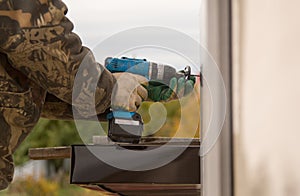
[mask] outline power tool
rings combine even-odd
[[[191,70],[190,66],[186,66],[184,70],[177,72],[176,69],[169,65],[165,65],[147,61],[146,59],[139,59],[123,57],[121,58],[116,58],[108,57],[105,61],[105,66],[109,71],[113,73],[120,72],[127,72],[140,75],[145,77],[150,81],[155,80],[167,85],[173,77],[184,77],[188,80],[192,76],[201,76],[199,75],[191,75]],[[108,136],[112,141],[117,142],[134,143],[138,143],[142,135],[143,129],[143,121],[141,117],[138,113],[134,112],[122,111],[119,110],[115,111],[114,110],[106,116],[109,121]]]

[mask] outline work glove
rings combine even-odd
[[[133,112],[136,111],[143,101],[147,99],[148,95],[147,89],[146,88],[148,85],[148,81],[145,77],[125,72],[121,73],[113,73],[113,77],[117,80],[113,88],[111,102],[111,108],[114,110],[121,110]]]
[[[148,91],[148,100],[153,101],[168,101],[180,98],[187,95],[192,92],[194,87],[195,81],[195,77],[191,76],[188,80],[183,77],[177,79],[176,77],[171,78],[169,85],[167,85],[157,81],[149,81],[149,83],[147,87],[146,87]]]

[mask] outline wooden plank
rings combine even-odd
[[[142,137],[140,142],[139,145],[144,145],[142,144],[149,145],[166,145],[164,144],[173,145],[185,145],[189,144],[189,146],[198,146],[200,147],[201,142],[199,138],[184,138],[160,137]]]
[[[180,185],[172,184],[174,185],[144,184],[132,184],[120,183],[116,183],[114,184],[106,184],[96,185],[98,184],[79,185],[80,187],[89,189],[97,191],[101,194],[105,195],[106,196],[119,196],[120,194],[127,195],[137,196],[141,195],[150,196],[159,196],[163,195],[167,196],[199,196],[201,193],[201,185]]]
[[[29,158],[35,160],[40,160],[55,159],[59,159],[70,158],[71,156],[71,147],[67,146],[63,146],[65,147],[57,147],[39,148],[33,148],[29,149]]]
[[[201,189],[201,185],[199,184],[195,185],[195,184],[190,185],[174,184],[135,184],[131,184],[121,183],[123,184],[115,183],[116,184],[110,183],[106,183],[105,186],[115,190],[124,191],[135,191],[142,190],[146,191],[157,190],[199,190]]]

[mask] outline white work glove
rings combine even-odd
[[[121,110],[133,112],[136,111],[141,104],[143,100],[146,100],[148,96],[148,91],[143,87],[148,85],[148,81],[145,77],[138,75],[125,72],[121,73],[113,73],[113,77],[117,80],[113,88],[111,102],[111,108],[114,110]]]

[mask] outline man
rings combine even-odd
[[[68,8],[59,0],[0,0],[0,190],[6,188],[12,180],[14,167],[12,158],[12,154],[33,128],[41,116],[50,118],[61,119],[72,118],[72,105],[76,105],[79,114],[86,116],[90,115],[88,111],[84,111],[84,102],[81,95],[94,96],[91,92],[95,92],[95,106],[97,114],[101,114],[111,106],[131,111],[135,111],[143,100],[147,99],[148,95],[146,78],[129,73],[119,74],[112,74],[101,65],[97,63],[88,48],[82,46],[80,38],[72,32],[73,25],[65,16]],[[171,92],[164,87],[159,87],[154,100],[160,100],[160,93]],[[82,84],[74,84],[76,74],[84,78],[91,78],[91,80],[84,80]],[[88,65],[88,69],[80,71],[80,66],[83,61]],[[79,89],[78,94],[72,93],[73,89]]]

